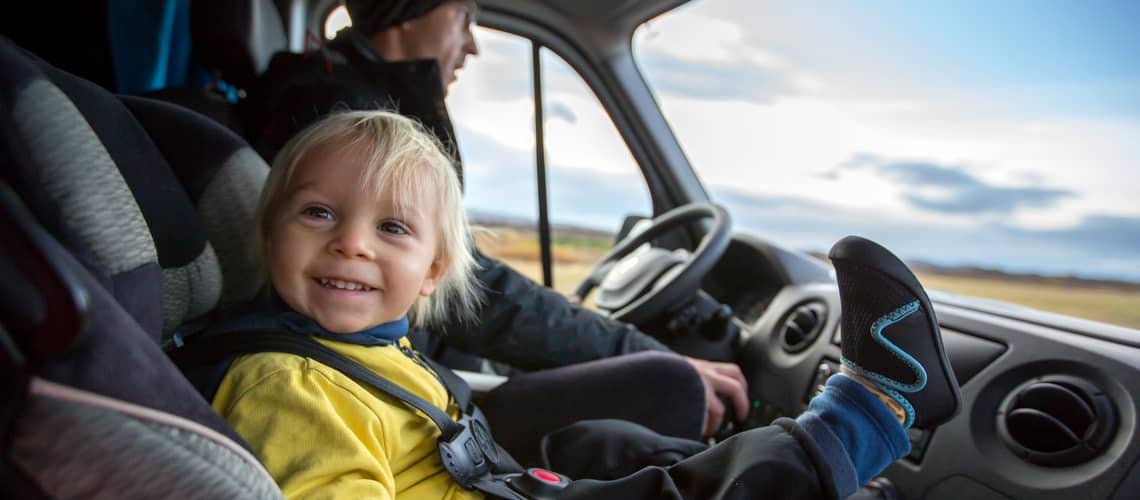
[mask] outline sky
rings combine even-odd
[[[633,37],[636,59],[685,152],[713,199],[729,207],[735,227],[791,248],[820,252],[848,233],[878,240],[905,258],[945,265],[970,265],[1011,271],[1140,281],[1140,68],[1140,1],[885,2],[705,0],[693,2],[647,23]],[[467,64],[449,99],[468,176],[468,206],[475,211],[521,216],[534,213],[532,121],[528,45],[505,34],[479,31],[480,55]],[[553,216],[559,221],[613,230],[627,212],[647,212],[649,202],[635,164],[596,102],[563,62],[550,54],[543,55]]]

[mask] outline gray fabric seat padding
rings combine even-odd
[[[32,163],[40,168],[27,170],[38,177],[31,181],[43,188],[57,203],[64,214],[65,229],[75,235],[94,255],[99,265],[110,274],[114,275],[157,261],[157,252],[141,211],[108,152],[71,101],[54,85],[45,80],[34,80],[17,94],[12,112],[17,139],[26,144]]]
[[[126,96],[120,96],[123,102],[147,132],[172,169],[193,202],[209,243],[213,248],[222,272],[223,286],[218,306],[223,309],[252,299],[263,281],[259,256],[255,254],[253,228],[257,201],[270,167],[240,137],[203,115],[165,102]]]
[[[35,96],[18,96],[13,116],[16,123],[29,122],[27,129],[36,143],[56,146],[57,156],[73,159],[71,164],[46,155],[32,156],[30,172],[48,166],[59,172],[62,179],[73,179],[67,191],[54,196],[54,202],[68,195],[77,202],[62,206],[61,220],[82,220],[81,214],[94,214],[115,223],[111,228],[84,225],[91,236],[80,241],[80,251],[95,250],[110,246],[119,251],[98,253],[109,257],[95,260],[99,270],[109,276],[112,290],[135,318],[161,317],[161,328],[151,329],[151,321],[140,321],[162,342],[178,325],[211,312],[221,296],[222,280],[219,265],[189,198],[168,163],[142,127],[117,98],[101,88],[39,62],[35,66],[47,78],[34,80],[23,93],[34,91]],[[152,294],[149,302],[141,302],[148,294],[138,278],[121,284],[138,265],[141,260],[161,266],[161,294]],[[102,179],[114,178],[117,186],[126,186],[109,196],[92,197],[99,185],[85,182],[88,169],[98,172]],[[87,148],[68,147],[73,141],[62,140],[75,134],[91,140],[80,143]],[[134,236],[149,233],[149,246],[136,245]],[[105,153],[100,157],[89,152],[101,145]],[[122,213],[141,213],[142,217],[123,218]],[[109,160],[86,166],[90,158]],[[45,102],[41,97],[51,93],[56,99]],[[38,125],[46,122],[56,124],[55,129]],[[63,233],[74,232],[75,228],[65,227]]]
[[[127,414],[95,404],[87,404],[42,394],[33,387],[32,395],[15,425],[15,434],[8,453],[12,462],[40,485],[41,489],[54,498],[67,499],[171,498],[202,499],[240,498],[263,499],[282,498],[277,486],[261,466],[215,440],[180,426]]]
[[[261,260],[255,249],[253,239],[256,235],[253,231],[257,201],[268,175],[269,167],[253,149],[247,146],[236,151],[224,163],[197,201],[197,210],[204,224],[207,236],[216,251],[225,285],[218,306],[223,309],[247,302],[254,298],[264,281]]]

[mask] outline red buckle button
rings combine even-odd
[[[525,473],[507,480],[511,488],[518,492],[523,493],[526,498],[543,499],[551,499],[557,497],[562,490],[570,484],[569,479],[551,471],[539,468],[528,468]]]
[[[546,470],[542,469],[532,469],[530,472],[534,477],[547,483],[556,484],[560,484],[562,481],[558,475]]]

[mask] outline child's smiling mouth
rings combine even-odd
[[[333,278],[315,278],[315,281],[321,286],[328,289],[334,289],[350,291],[361,291],[366,292],[373,291],[375,288],[368,285],[352,281]]]

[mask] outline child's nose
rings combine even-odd
[[[375,249],[372,243],[372,232],[371,228],[366,228],[350,226],[342,229],[330,243],[329,250],[334,253],[347,258],[358,258],[370,260],[375,258]]]

